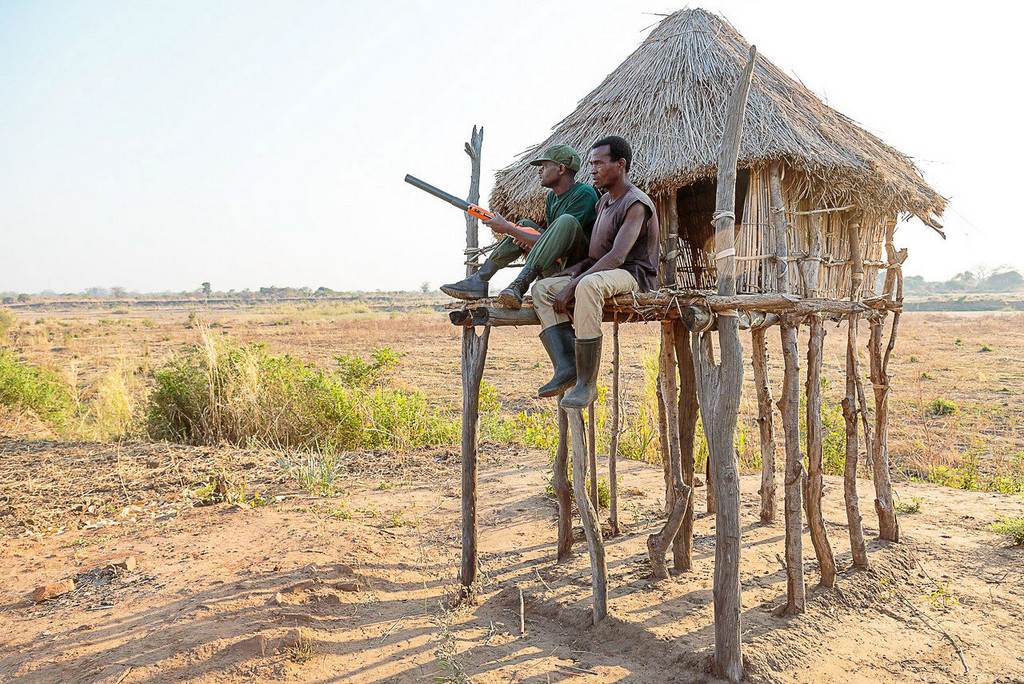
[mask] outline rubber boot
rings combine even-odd
[[[554,396],[570,388],[576,383],[577,375],[575,353],[575,333],[571,323],[567,321],[547,328],[540,333],[540,339],[551,360],[554,367],[554,373],[552,379],[538,390],[538,397],[547,397]]]
[[[500,268],[492,260],[486,259],[477,272],[458,282],[441,286],[440,290],[452,297],[468,300],[486,298],[488,294],[488,282],[491,278]]]
[[[525,296],[532,282],[541,275],[541,269],[534,266],[525,266],[515,280],[499,294],[497,301],[498,305],[503,307],[517,310],[521,309],[523,297]]]
[[[574,388],[565,394],[560,403],[563,409],[585,409],[598,397],[597,380],[600,368],[602,336],[588,339],[576,339],[575,348],[577,383]]]

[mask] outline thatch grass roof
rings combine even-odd
[[[489,206],[509,216],[542,216],[544,195],[527,160],[550,144],[565,143],[575,146],[584,158],[592,143],[606,134],[620,134],[632,143],[635,155],[630,179],[654,195],[715,174],[728,96],[747,60],[749,45],[726,20],[703,9],[684,10],[669,15],[653,30],[646,40],[557,126],[548,138],[523,153],[514,163],[498,172]],[[748,101],[739,165],[750,168],[781,159],[789,169],[804,174],[814,202],[821,206],[856,205],[891,216],[909,212],[936,228],[946,200],[925,183],[914,162],[824,103],[809,90],[758,54]],[[585,166],[577,177],[589,181]]]

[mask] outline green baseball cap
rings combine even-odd
[[[539,165],[546,160],[554,163],[563,165],[570,171],[575,173],[581,168],[581,159],[577,152],[569,145],[560,144],[551,146],[546,149],[543,154],[530,162],[531,165]]]

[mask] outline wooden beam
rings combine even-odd
[[[638,320],[647,321],[675,320],[681,317],[691,330],[702,330],[709,320],[724,312],[736,311],[739,315],[738,322],[740,329],[760,327],[777,323],[777,316],[787,314],[807,315],[814,314],[845,316],[895,310],[901,307],[885,299],[860,302],[823,299],[801,299],[792,295],[775,294],[713,295],[668,294],[656,292],[637,294],[635,301],[618,296],[606,301],[602,319],[605,322]],[[450,320],[454,325],[466,326],[470,325],[498,327],[540,325],[535,311],[530,305],[516,310],[486,304],[448,312]],[[715,330],[717,325],[713,322],[708,329]]]

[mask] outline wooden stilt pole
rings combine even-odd
[[[844,495],[853,562],[855,567],[867,569],[869,565],[857,492],[857,470],[859,453],[857,415],[857,395],[859,375],[859,366],[856,348],[859,315],[853,314],[848,319],[846,359],[846,395],[842,402],[846,433],[846,442],[844,476]],[[863,264],[860,240],[860,217],[852,217],[848,226],[848,233],[852,264],[850,301],[858,301],[863,280]]]
[[[462,554],[460,572],[461,600],[474,600],[478,562],[477,505],[477,481],[479,393],[486,357],[491,326],[484,326],[482,333],[478,335],[474,327],[464,328],[463,333],[461,358],[461,370],[463,394],[463,405],[461,433],[462,541]],[[471,161],[471,176],[468,201],[475,204],[479,198],[479,192],[483,128],[474,126],[470,141],[465,144],[465,150]],[[466,214],[466,231],[467,251],[478,246],[478,224],[476,218]],[[466,260],[467,277],[478,269],[475,258]]]
[[[609,523],[611,536],[618,536],[620,532],[618,519],[617,470],[617,456],[620,431],[620,406],[619,383],[620,361],[619,326],[617,318],[613,324],[613,359],[611,431],[609,451],[609,477],[610,499]]]
[[[569,445],[568,422],[566,411],[558,404],[564,394],[559,394],[556,403],[557,407],[558,439],[553,470],[552,484],[554,489],[558,506],[558,514],[556,558],[558,563],[562,563],[570,559],[573,542],[572,527],[571,500],[572,490],[568,475],[568,453]]]
[[[473,600],[475,593],[477,570],[477,482],[479,393],[486,357],[490,328],[486,326],[479,336],[474,328],[464,328],[462,347],[462,369],[463,403],[461,453],[462,517],[462,555],[460,571],[461,599]]]
[[[784,379],[778,406],[782,420],[786,457],[786,464],[784,481],[785,493],[784,513],[785,517],[785,551],[787,582],[787,602],[784,613],[790,615],[804,612],[806,591],[803,574],[802,543],[802,500],[804,472],[800,448],[799,425],[799,388],[798,327],[794,322],[785,319],[780,327],[782,350],[784,362]]]
[[[774,521],[775,513],[775,464],[776,446],[773,430],[773,401],[767,375],[767,344],[764,328],[756,328],[751,331],[753,353],[752,363],[758,406],[758,416],[757,421],[759,428],[761,461],[761,486],[759,491],[761,503],[760,517],[761,523],[770,523]]]
[[[597,457],[596,450],[596,423],[595,406],[596,402],[592,402],[588,408],[588,468],[590,475],[590,479],[589,494],[595,511],[595,515],[599,515],[600,506],[599,503]]]
[[[587,448],[586,434],[580,409],[567,409],[571,432],[573,451],[573,488],[575,498],[588,544],[592,568],[593,618],[594,625],[606,617],[608,609],[607,570],[604,544],[600,527],[597,523],[596,512],[586,492]]]
[[[805,481],[805,504],[811,538],[821,573],[821,586],[830,588],[835,585],[836,565],[833,553],[828,539],[822,511],[823,483],[823,445],[821,403],[821,374],[823,345],[825,330],[820,316],[811,316],[808,349],[808,362],[806,388],[806,412],[808,467],[808,475]]]
[[[659,449],[662,460],[665,485],[665,493],[664,513],[667,518],[671,513],[671,502],[673,494],[672,486],[670,446],[665,399],[663,393],[664,383],[662,377],[664,371],[659,358],[659,365],[658,378],[655,390],[658,406]]]
[[[669,574],[665,560],[667,549],[676,537],[690,500],[690,489],[682,482],[682,473],[678,416],[675,347],[673,324],[665,320],[661,328],[661,350],[659,360],[659,380],[662,386],[662,393],[666,416],[666,427],[669,445],[669,471],[671,490],[667,492],[669,513],[667,520],[662,530],[649,536],[647,544],[653,577],[667,579]]]
[[[895,512],[890,475],[887,440],[888,436],[888,401],[890,386],[890,377],[888,373],[888,363],[895,344],[901,314],[898,308],[894,313],[888,342],[883,356],[882,349],[882,336],[885,318],[873,317],[870,321],[871,333],[869,343],[871,366],[870,374],[875,396],[875,429],[872,464],[876,495],[875,506],[879,521],[879,537],[894,542],[899,542],[899,526]],[[893,219],[887,223],[885,245],[889,263],[885,283],[885,292],[892,296],[896,304],[902,305],[903,295],[902,262],[906,256],[906,250],[896,251],[893,242],[896,223]]]
[[[869,354],[870,358],[870,376],[874,388],[875,404],[875,429],[872,462],[873,478],[876,496],[875,507],[879,523],[879,537],[894,542],[899,542],[899,527],[895,512],[889,468],[888,451],[887,447],[889,378],[886,372],[882,349],[884,318],[875,317],[870,320]],[[893,328],[895,329],[898,319],[894,319]]]
[[[716,535],[713,592],[715,635],[715,673],[733,683],[742,680],[740,553],[741,549],[739,473],[734,441],[744,368],[742,347],[738,336],[739,322],[735,310],[718,311],[718,336],[721,358],[718,366],[713,363],[705,345],[695,344],[695,375],[710,458],[717,509],[715,524]],[[745,110],[757,49],[751,46],[747,65],[730,95],[725,116],[725,127],[718,161],[714,245],[718,276],[717,289],[719,295],[734,296],[737,289],[735,247],[735,193],[737,166]]]
[[[689,489],[689,498],[680,528],[673,541],[673,560],[674,568],[678,573],[692,569],[692,548],[694,513],[694,495],[693,491],[695,463],[694,459],[696,426],[698,417],[698,405],[695,372],[689,331],[681,321],[675,321],[674,326],[675,348],[680,381],[679,389],[678,416],[682,484]]]

